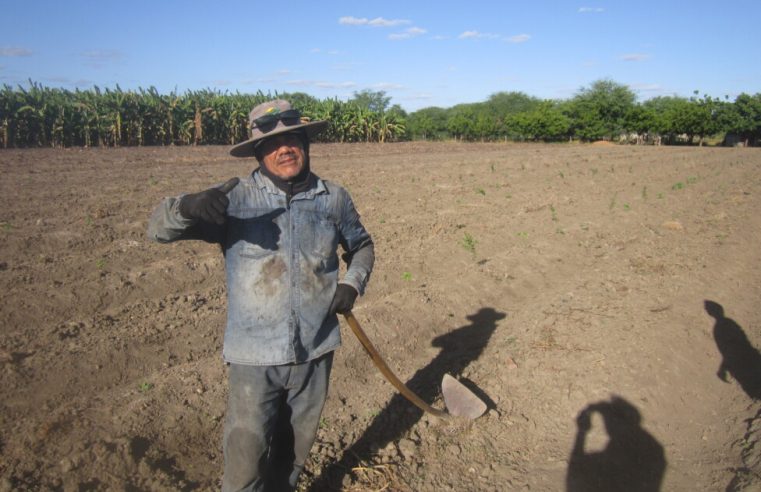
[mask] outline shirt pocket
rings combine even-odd
[[[310,252],[314,255],[323,259],[328,259],[335,255],[338,242],[338,233],[336,223],[328,216],[318,214],[309,217],[308,221],[310,232],[307,237],[312,240],[309,246]]]

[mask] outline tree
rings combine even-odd
[[[498,92],[490,96],[486,102],[486,106],[495,114],[504,117],[515,114],[531,112],[536,109],[541,104],[541,100],[521,92]]]
[[[361,108],[366,109],[373,112],[384,113],[390,104],[391,97],[387,96],[385,91],[373,91],[366,89],[359,92],[354,92],[352,98],[348,101],[355,104]]]
[[[728,120],[727,130],[737,134],[743,139],[746,145],[756,145],[761,138],[761,92],[751,96],[742,92],[735,100],[731,116]]]
[[[627,86],[608,80],[597,80],[588,88],[582,88],[572,100],[570,105],[571,117],[575,120],[573,129],[577,137],[586,140],[597,140],[602,138],[613,140],[625,130],[626,117],[635,104],[636,96]]]

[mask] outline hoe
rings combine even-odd
[[[407,399],[423,411],[444,419],[459,417],[472,420],[478,418],[486,411],[487,405],[471,391],[449,374],[445,374],[442,381],[442,392],[447,411],[443,411],[430,406],[402,382],[398,378],[388,366],[365,333],[351,311],[347,311],[344,316],[350,327],[376,366],[387,380]]]

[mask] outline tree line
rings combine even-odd
[[[154,88],[132,90],[108,89],[69,90],[45,87],[30,80],[28,88],[5,85],[0,93],[0,147],[40,147],[234,144],[246,140],[248,133],[248,113],[253,106],[276,97],[288,99],[304,116],[313,120],[329,120],[330,126],[317,139],[322,142],[389,142],[405,140],[522,141],[588,141],[605,140],[638,143],[703,144],[708,137],[731,144],[758,145],[761,141],[761,94],[741,94],[732,101],[694,93],[693,97],[664,96],[637,103],[635,93],[627,86],[605,79],[582,88],[569,100],[544,100],[518,92],[498,92],[481,103],[461,104],[448,108],[429,107],[408,114],[383,91],[360,90],[347,101],[331,98],[320,100],[304,93],[246,94],[222,92],[210,89],[162,94]]]
[[[436,139],[460,139],[470,141],[565,141],[572,140],[587,141],[606,140],[620,142],[678,144],[703,144],[707,137],[713,137],[731,144],[758,145],[761,141],[761,92],[754,95],[741,94],[732,101],[706,95],[700,96],[697,90],[691,98],[672,96],[656,97],[641,103],[637,102],[635,93],[627,86],[608,80],[599,80],[580,90],[569,100],[543,100],[518,92],[502,92],[491,95],[486,102],[459,105],[446,109],[433,107],[419,110],[408,116],[407,126],[409,138]]]

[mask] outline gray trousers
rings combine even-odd
[[[222,491],[293,491],[315,438],[326,397],[333,356],[331,352],[319,358],[305,363],[276,366],[253,366],[234,364],[229,365],[229,395],[224,434],[224,473]]]

